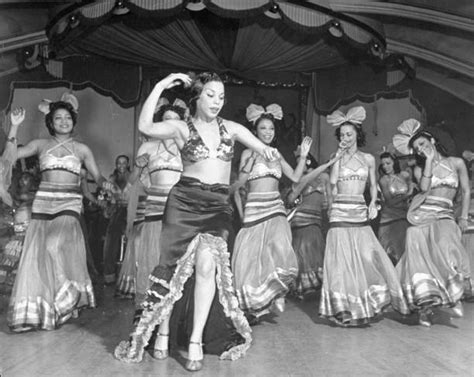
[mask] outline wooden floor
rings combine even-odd
[[[113,349],[119,341],[128,338],[133,308],[132,302],[115,299],[111,288],[106,288],[100,293],[98,309],[83,311],[78,319],[73,320],[56,331],[45,331],[16,334],[10,333],[6,325],[6,301],[4,296],[0,303],[0,377],[29,376],[79,376],[83,377],[102,376],[225,376],[233,377],[250,376],[266,377],[293,376],[474,376],[474,303],[465,304],[465,318],[452,318],[449,310],[438,310],[434,319],[435,325],[430,329],[417,326],[415,317],[403,318],[394,313],[386,313],[385,318],[369,327],[348,329],[333,327],[317,316],[317,298],[304,301],[288,300],[286,312],[253,327],[254,343],[245,358],[235,361],[220,361],[217,356],[206,356],[203,370],[193,374],[183,369],[186,353],[182,351],[172,353],[171,357],[163,361],[154,360],[147,354],[142,363],[129,365],[114,360]]]

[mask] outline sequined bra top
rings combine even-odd
[[[220,143],[216,150],[210,150],[205,144],[191,120],[190,118],[187,122],[189,130],[189,137],[181,151],[182,161],[194,163],[211,158],[216,158],[227,162],[232,160],[234,152],[234,142],[228,133],[223,123],[223,119],[218,117],[217,120],[219,128],[220,139]]]
[[[170,170],[179,172],[183,172],[183,166],[179,150],[175,142],[170,140],[164,141],[157,141],[157,147],[155,152],[149,158],[148,165],[148,169],[150,174],[157,171],[164,170]]]
[[[354,180],[367,181],[368,175],[369,170],[366,162],[356,155],[355,154],[352,158],[358,161],[359,166],[355,169],[347,166],[347,162],[343,165],[341,160],[339,160],[339,172],[338,181],[349,181]]]
[[[388,176],[389,182],[388,188],[391,195],[400,195],[405,194],[407,193],[409,189],[408,185],[404,179],[398,176],[394,175],[395,176]]]
[[[257,155],[252,170],[249,175],[248,180],[254,180],[259,178],[268,177],[273,177],[277,179],[281,179],[282,173],[281,164],[279,160],[270,161],[266,161],[264,157],[260,155]]]
[[[40,155],[39,159],[40,167],[40,171],[42,172],[50,170],[63,170],[75,174],[79,176],[81,169],[81,161],[76,155],[74,151],[74,141],[71,140],[73,139],[69,139],[57,144]],[[72,154],[60,157],[55,156],[50,152],[60,147],[62,147],[68,150]],[[71,142],[72,146],[72,150],[68,148],[66,143]]]
[[[433,175],[431,181],[431,189],[439,188],[440,187],[444,187],[457,188],[459,183],[459,179],[456,170],[452,167],[448,159],[443,159],[433,167],[432,172]]]

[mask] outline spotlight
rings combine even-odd
[[[329,33],[335,37],[339,38],[343,36],[343,30],[341,24],[339,20],[332,20],[330,23],[329,29]]]
[[[273,13],[278,13],[279,9],[279,5],[276,3],[272,3],[271,7],[270,7],[269,11]]]
[[[370,51],[372,55],[381,59],[383,59],[385,54],[383,50],[383,48],[378,42],[374,41],[372,41],[370,45]]]
[[[129,13],[130,11],[125,5],[124,1],[122,0],[117,0],[114,8],[112,12],[113,14],[118,15],[123,15]]]
[[[79,24],[79,19],[77,15],[75,14],[73,14],[69,16],[68,21],[71,28],[74,28],[78,26]]]

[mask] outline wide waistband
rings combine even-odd
[[[176,186],[195,187],[205,191],[216,192],[224,194],[229,194],[229,185],[220,183],[210,184],[205,183],[196,178],[187,176],[182,176],[176,185]]]

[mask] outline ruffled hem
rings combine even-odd
[[[244,338],[245,342],[231,348],[220,355],[220,359],[235,360],[243,356],[250,346],[252,340],[250,327],[243,313],[238,306],[238,302],[235,295],[229,261],[229,255],[226,242],[222,238],[213,236],[209,234],[200,233],[190,243],[184,256],[178,260],[176,269],[169,283],[169,292],[156,303],[145,303],[141,317],[129,341],[123,341],[116,347],[114,355],[117,359],[127,363],[136,363],[142,361],[145,348],[150,340],[153,331],[165,318],[169,317],[174,305],[182,296],[184,285],[193,272],[195,263],[196,252],[198,248],[211,251],[215,259],[217,268],[216,281],[219,296],[219,300],[223,307],[225,315],[231,319],[237,332]]]

